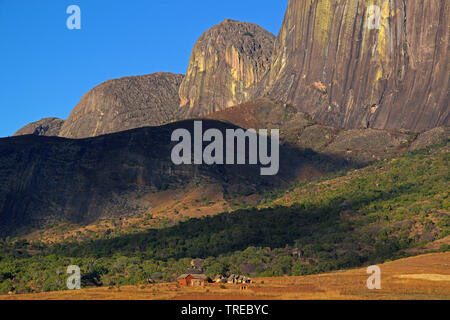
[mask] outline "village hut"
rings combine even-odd
[[[178,284],[183,286],[194,287],[199,287],[206,286],[211,280],[210,278],[203,274],[187,274],[180,275],[177,279]]]
[[[237,276],[235,274],[231,274],[228,278],[228,283],[231,284],[236,284],[237,282]]]

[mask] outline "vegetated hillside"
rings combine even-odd
[[[193,49],[186,75],[180,88],[179,93],[181,101],[181,113],[191,116],[206,115],[235,105],[249,100],[253,94],[259,82],[264,76],[270,65],[275,37],[274,35],[255,24],[242,22],[226,19],[226,20],[206,31],[197,41]]]
[[[387,258],[412,245],[433,241],[448,235],[449,212],[448,191],[449,172],[448,167],[449,156],[447,146],[433,152],[423,151],[405,155],[385,163],[380,163],[339,178],[292,188],[288,193],[281,192],[282,196],[257,207],[245,209],[212,217],[192,220],[170,228],[95,242],[74,247],[62,252],[77,255],[107,256],[121,250],[125,253],[141,252],[151,258],[181,258],[185,256],[203,257],[216,256],[253,246],[280,248],[297,240],[297,244],[304,249],[309,243],[313,247],[328,242],[330,258],[346,251],[357,253],[366,259]]]
[[[190,220],[169,228],[154,230],[107,239],[80,243],[67,242],[44,249],[37,243],[30,245],[23,241],[10,241],[2,244],[4,253],[0,262],[0,287],[3,292],[13,289],[19,292],[64,289],[64,273],[55,274],[55,270],[62,270],[70,264],[78,264],[82,267],[85,285],[119,285],[144,283],[146,278],[151,277],[172,280],[187,268],[191,258],[205,258],[204,265],[207,274],[212,275],[219,273],[241,273],[261,276],[300,275],[325,272],[381,262],[433,250],[449,250],[450,224],[448,188],[449,174],[448,168],[449,158],[448,141],[440,146],[409,153],[392,160],[381,162],[338,178],[295,186],[284,192],[265,194],[265,203],[255,207],[250,207],[212,217]],[[44,251],[36,251],[34,256],[28,256],[32,248]]]
[[[449,28],[450,2],[443,0],[379,0],[375,1],[357,0],[320,0],[314,1],[290,0],[281,30],[277,38],[269,74],[261,84],[261,89],[256,96],[267,94],[274,99],[286,102],[309,114],[316,120],[323,120],[331,125],[353,129],[363,127],[394,130],[406,129],[418,132],[440,126],[450,126],[448,61],[449,51]],[[378,8],[368,10],[374,4],[380,9],[379,26],[377,22]]]
[[[108,134],[142,127],[162,125],[171,121],[177,117],[179,103],[178,91],[184,76],[170,73],[155,73],[147,75],[110,80],[96,87],[84,95],[62,127],[59,136],[69,138],[85,138]]]
[[[344,170],[352,166],[362,166],[377,160],[388,158],[406,151],[438,143],[450,135],[449,128],[437,128],[419,135],[405,132],[392,132],[370,129],[344,130],[312,121],[308,115],[297,112],[291,106],[265,98],[256,100],[209,115],[208,119],[224,121],[245,128],[280,128],[281,142],[294,152],[299,152],[308,159],[300,165],[294,162],[285,164],[292,170],[291,178],[304,181],[326,176],[340,170]],[[145,211],[131,210],[129,215],[114,216],[110,214],[88,223],[77,223],[73,221],[60,221],[27,235],[27,239],[39,239],[46,243],[51,243],[75,239],[79,240],[96,239],[111,235],[142,231],[152,227],[166,227],[185,219],[212,215],[231,210],[244,204],[250,205],[260,203],[265,189],[242,186],[234,189],[225,183],[217,184],[200,179],[197,183],[160,190],[147,194],[143,197],[149,209]]]
[[[0,232],[3,236],[12,235],[20,235],[66,221],[79,224],[89,224],[104,218],[123,218],[146,214],[155,206],[159,194],[168,190],[174,191],[209,184],[221,187],[226,197],[231,197],[262,192],[285,185],[297,180],[304,170],[314,168],[322,175],[345,168],[349,164],[343,159],[333,158],[316,154],[307,154],[288,145],[282,145],[280,151],[280,170],[278,176],[260,176],[260,165],[175,165],[171,159],[171,152],[176,143],[171,141],[171,135],[176,129],[183,128],[188,129],[193,137],[194,121],[184,121],[160,127],[149,127],[87,139],[72,140],[52,137],[23,136],[0,140]],[[234,125],[206,119],[203,123],[204,130],[212,128],[221,130],[224,136],[227,129],[237,129]]]

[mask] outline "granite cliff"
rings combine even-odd
[[[59,136],[70,138],[87,138],[147,126],[161,125],[175,119],[178,112],[179,103],[178,92],[183,76],[170,73],[156,73],[143,76],[129,77],[107,81],[87,93],[73,110],[61,129]]]
[[[180,96],[182,113],[188,116],[201,116],[225,109],[249,100],[254,93],[258,84],[269,68],[275,36],[254,24],[235,21],[227,19],[204,33],[198,40],[193,49],[187,72],[179,91]]]
[[[272,98],[294,105],[301,111],[309,113],[314,119],[345,128],[370,127],[380,129],[405,129],[418,132],[443,125],[449,126],[448,58],[450,1],[444,0],[376,0],[372,1],[320,0],[290,0],[283,24],[277,39],[269,73],[264,80],[255,96],[266,94]]]

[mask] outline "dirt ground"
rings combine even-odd
[[[341,300],[361,300],[365,299],[374,300],[435,299],[450,300],[450,253],[434,253],[400,260],[380,265],[381,271],[381,290],[371,290],[367,288],[366,282],[370,275],[366,274],[366,268],[319,275],[296,277],[255,278],[255,284],[250,284],[248,290],[242,291],[239,285],[228,284],[224,286],[212,284],[202,288],[192,288],[182,287],[174,283],[166,283],[142,286],[130,286],[118,288],[96,288],[73,291],[54,292],[26,295],[12,295],[0,296],[0,300],[312,300],[322,300],[326,299]]]

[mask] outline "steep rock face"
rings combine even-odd
[[[357,0],[353,1],[339,0],[290,0],[284,22],[277,39],[270,73],[266,78],[258,94],[266,93],[271,97],[291,104],[319,119],[338,126],[348,128],[371,127],[381,129],[404,129],[420,131],[442,125],[449,125],[448,60],[449,30],[448,26],[450,2],[446,0]]]
[[[273,50],[275,36],[254,24],[234,21],[228,19],[205,32],[194,46],[186,76],[179,91],[183,113],[196,116],[204,115],[230,107],[238,104],[247,101],[268,69]]]
[[[147,126],[160,125],[174,119],[178,111],[179,103],[178,90],[184,76],[167,73],[156,73],[144,76],[130,77],[107,81],[88,92],[74,109],[68,119],[64,124],[59,135],[68,138],[81,138],[92,137]]]
[[[28,135],[49,136],[58,136],[61,129],[64,123],[64,120],[56,118],[45,118],[35,122],[31,123],[25,126],[16,132],[14,136]]]

